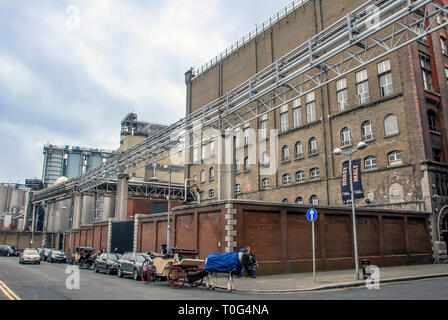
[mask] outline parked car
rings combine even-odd
[[[121,254],[115,253],[103,253],[98,256],[95,261],[93,266],[93,270],[96,272],[101,272],[99,271],[105,272],[109,275],[113,273],[116,273],[118,269],[118,262],[121,258]]]
[[[22,251],[16,248],[14,247],[16,246],[8,246],[9,254],[9,256],[19,256],[21,252]]]
[[[58,250],[51,250],[47,258],[47,262],[53,263],[57,262],[58,263],[66,263],[67,259],[67,257],[64,251]]]
[[[26,249],[20,254],[19,259],[19,263],[22,264],[28,263],[39,264],[41,259],[39,254],[37,250],[33,249]]]
[[[141,274],[141,267],[143,263],[146,259],[151,259],[147,254],[141,253],[127,252],[126,251],[118,262],[118,266],[117,273],[118,277],[122,277],[126,275],[132,275],[135,280],[140,280]]]
[[[9,249],[7,245],[0,245],[0,255],[7,256],[9,256]]]

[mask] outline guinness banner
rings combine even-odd
[[[354,198],[357,199],[364,198],[364,194],[362,186],[361,173],[361,159],[352,161],[353,173],[353,182]],[[341,185],[342,197],[342,201],[351,200],[350,181],[349,163],[348,161],[343,164],[342,171]]]

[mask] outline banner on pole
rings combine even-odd
[[[352,161],[353,186],[354,195],[354,199],[360,199],[365,197],[363,190],[361,176],[361,159],[357,159]],[[349,160],[343,164],[342,169],[341,187],[342,197],[342,201],[351,200],[350,179],[349,164]]]

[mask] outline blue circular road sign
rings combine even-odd
[[[307,218],[310,222],[314,222],[317,218],[318,217],[318,213],[316,209],[312,208],[307,211]]]

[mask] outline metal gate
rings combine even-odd
[[[133,244],[134,226],[134,222],[132,219],[131,221],[113,222],[111,228],[111,251],[114,251],[117,247],[119,253],[129,252],[133,252]]]

